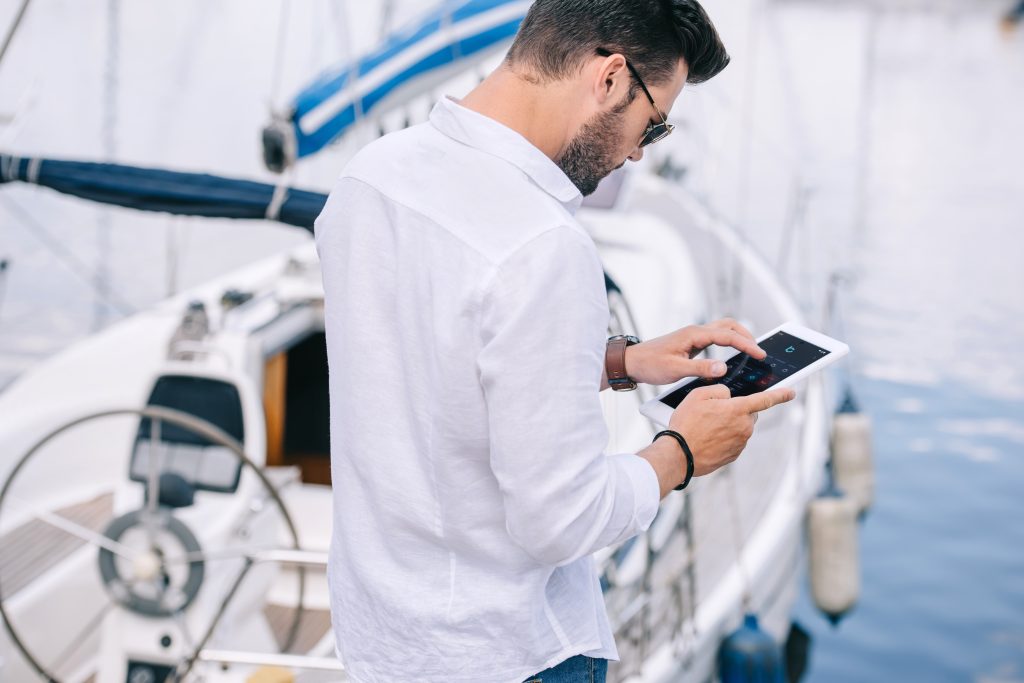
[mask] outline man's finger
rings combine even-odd
[[[724,361],[710,359],[692,360],[682,359],[679,363],[678,371],[681,377],[690,377],[694,376],[699,377],[713,379],[721,377],[726,373],[727,367]]]
[[[753,339],[747,337],[732,329],[723,327],[703,327],[698,334],[697,344],[701,349],[713,344],[726,347],[731,347],[748,354],[757,359],[763,359],[767,354],[756,343]]]
[[[752,340],[756,340],[751,332],[744,326],[734,319],[730,318],[724,318],[708,324],[711,326],[721,327],[732,330]]]
[[[782,403],[790,401],[797,395],[793,389],[783,388],[759,393],[747,396],[739,397],[733,399],[740,408],[748,413],[754,413],[763,411]]]

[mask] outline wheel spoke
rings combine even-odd
[[[122,558],[130,560],[137,556],[137,551],[126,546],[110,538],[59,515],[46,511],[32,510],[24,500],[11,496],[12,500],[29,509],[29,514],[37,520],[57,528],[86,542],[107,550]]]
[[[161,423],[160,418],[154,416],[151,420],[151,431],[148,478],[147,483],[147,509],[151,515],[155,515],[158,507],[160,462],[161,450]]]
[[[174,673],[175,680],[182,680],[191,670],[203,649],[217,627],[240,586],[255,563],[252,559],[246,557],[246,562],[228,591],[204,634],[190,656],[180,663]]]
[[[87,635],[95,629],[114,605],[114,603],[108,601],[94,617],[87,622],[85,626],[75,637],[64,650],[57,657],[53,669],[54,672],[59,672],[61,668],[80,648],[85,643]]]
[[[224,560],[244,558],[255,558],[261,552],[276,549],[275,545],[265,547],[239,547],[216,550],[204,550],[186,553],[182,555],[164,558],[163,563],[167,565],[188,564],[194,562],[205,562],[215,560]]]

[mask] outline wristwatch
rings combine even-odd
[[[631,335],[616,335],[609,338],[607,342],[605,359],[607,380],[610,387],[616,391],[630,391],[636,389],[637,383],[627,375],[625,365],[625,348],[640,343],[640,339]]]

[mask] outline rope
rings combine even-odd
[[[26,182],[33,184],[38,184],[39,175],[43,159],[40,157],[34,157],[29,159],[26,177]]]
[[[294,183],[295,179],[296,168],[294,164],[288,167],[285,172],[280,175],[278,183],[275,186],[271,200],[268,205],[265,214],[265,220],[277,221],[279,217],[281,208],[287,200],[289,192]]]
[[[287,198],[289,189],[287,181],[283,181],[275,186],[274,192],[265,214],[266,219],[275,222],[278,218],[280,210]]]

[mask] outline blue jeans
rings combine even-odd
[[[608,660],[591,658],[583,655],[577,655],[566,660],[555,666],[530,676],[524,683],[605,683],[608,664]]]

